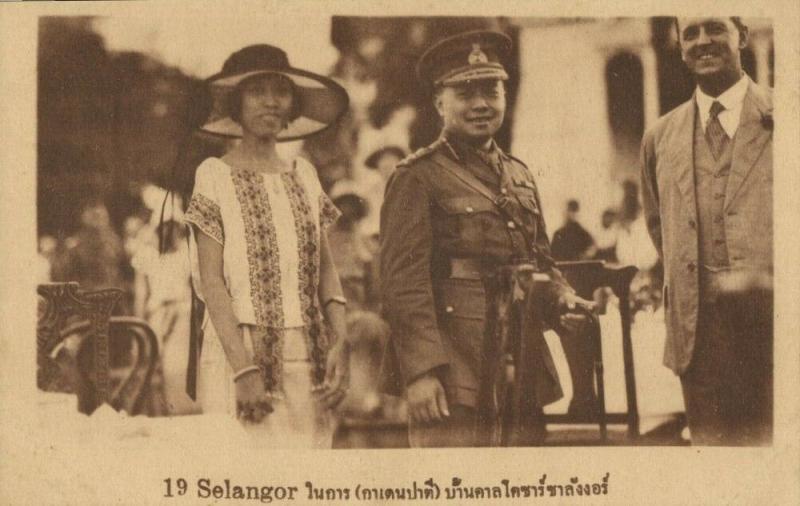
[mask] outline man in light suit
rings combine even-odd
[[[643,137],[641,170],[644,209],[649,232],[665,266],[664,302],[667,333],[664,363],[680,376],[693,444],[728,445],[750,445],[769,444],[772,432],[772,305],[771,279],[773,262],[772,204],[772,106],[771,91],[755,84],[742,70],[740,52],[747,44],[748,30],[739,18],[706,17],[676,19],[682,58],[696,79],[697,88],[692,98],[660,119]]]

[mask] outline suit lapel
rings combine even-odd
[[[734,138],[731,171],[726,187],[724,209],[728,208],[763,151],[768,141],[771,137],[771,131],[762,125],[762,117],[771,113],[771,108],[766,97],[761,96],[761,90],[751,81],[742,108],[740,123]]]
[[[680,109],[675,112],[676,116],[669,133],[670,138],[667,144],[672,154],[672,162],[670,166],[674,167],[676,182],[685,206],[694,213],[696,212],[696,201],[694,171],[694,159],[693,152],[696,109],[694,95],[691,100],[683,104]]]

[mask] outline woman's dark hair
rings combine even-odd
[[[260,74],[243,80],[235,86],[235,88],[228,94],[226,108],[230,117],[237,123],[241,121],[242,95],[245,83],[255,78],[263,76]],[[280,74],[275,74],[289,82],[292,92],[292,108],[290,111],[288,121],[292,122],[300,116],[302,107],[301,98],[294,81]]]
[[[177,241],[181,239],[181,236],[184,230],[184,225],[172,219],[168,219],[160,222],[156,229],[156,232],[160,242],[160,253],[167,253],[176,251],[178,247]]]

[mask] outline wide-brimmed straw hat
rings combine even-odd
[[[290,66],[286,53],[279,48],[265,44],[259,44],[246,47],[232,54],[225,62],[221,71],[206,80],[214,99],[214,107],[208,120],[200,130],[213,134],[228,137],[242,137],[242,126],[231,118],[227,98],[228,94],[242,81],[253,76],[265,74],[279,74],[293,81],[300,103],[298,117],[290,122],[287,126],[277,137],[277,141],[288,141],[300,139],[321,132],[336,122],[348,109],[349,99],[345,89],[329,78],[307,71]]]

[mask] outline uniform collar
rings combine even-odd
[[[483,150],[443,134],[440,139],[451,155],[454,159],[460,162],[465,160],[471,155],[478,156],[482,161],[489,157],[498,156],[502,158],[506,158],[505,154],[492,137],[488,150]]]

